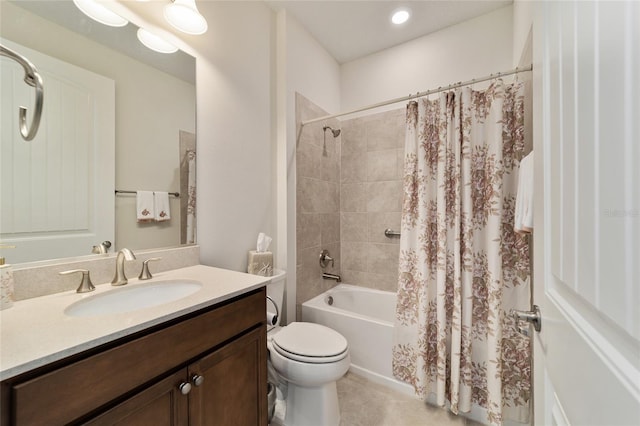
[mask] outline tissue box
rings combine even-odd
[[[258,252],[254,250],[250,250],[248,254],[248,265],[247,272],[251,274],[259,275],[264,276],[273,276],[273,253],[268,251],[264,252]]]

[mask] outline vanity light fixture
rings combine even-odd
[[[176,52],[179,49],[159,36],[143,28],[139,28],[137,32],[137,36],[140,42],[148,48],[157,52],[167,54]]]
[[[391,19],[392,23],[396,25],[400,25],[406,22],[410,17],[410,13],[408,9],[402,8],[401,9],[397,9],[392,15]]]
[[[164,15],[167,20],[172,26],[181,31],[188,34],[195,35],[203,34],[207,31],[208,27],[206,19],[199,13],[194,0],[171,0],[171,3],[164,7]]]
[[[77,8],[90,18],[105,25],[116,27],[122,27],[127,25],[128,21],[112,11],[96,0],[73,0],[73,2]]]

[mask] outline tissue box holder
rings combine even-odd
[[[268,251],[264,252],[258,252],[254,250],[250,250],[248,254],[248,265],[247,272],[251,274],[263,276],[273,276],[273,253]]]

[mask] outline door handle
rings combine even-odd
[[[512,309],[510,310],[510,314],[516,321],[516,325],[519,329],[519,321],[525,321],[530,323],[533,325],[536,332],[540,332],[541,328],[541,319],[540,310],[537,305],[533,305],[532,310],[530,311],[523,311]]]

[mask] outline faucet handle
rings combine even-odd
[[[81,282],[76,291],[78,293],[82,293],[94,291],[95,287],[90,279],[90,275],[89,270],[83,269],[76,269],[70,270],[59,272],[60,275],[68,275],[74,273],[82,273],[82,277]]]
[[[319,262],[319,263],[322,269],[324,269],[328,266],[329,262],[331,263],[331,267],[334,267],[334,259],[329,255],[329,251],[325,249],[320,253]]]
[[[147,280],[152,278],[152,274],[150,272],[148,264],[151,261],[158,261],[162,259],[161,257],[154,257],[143,261],[142,268],[141,272],[138,278],[141,280]]]

